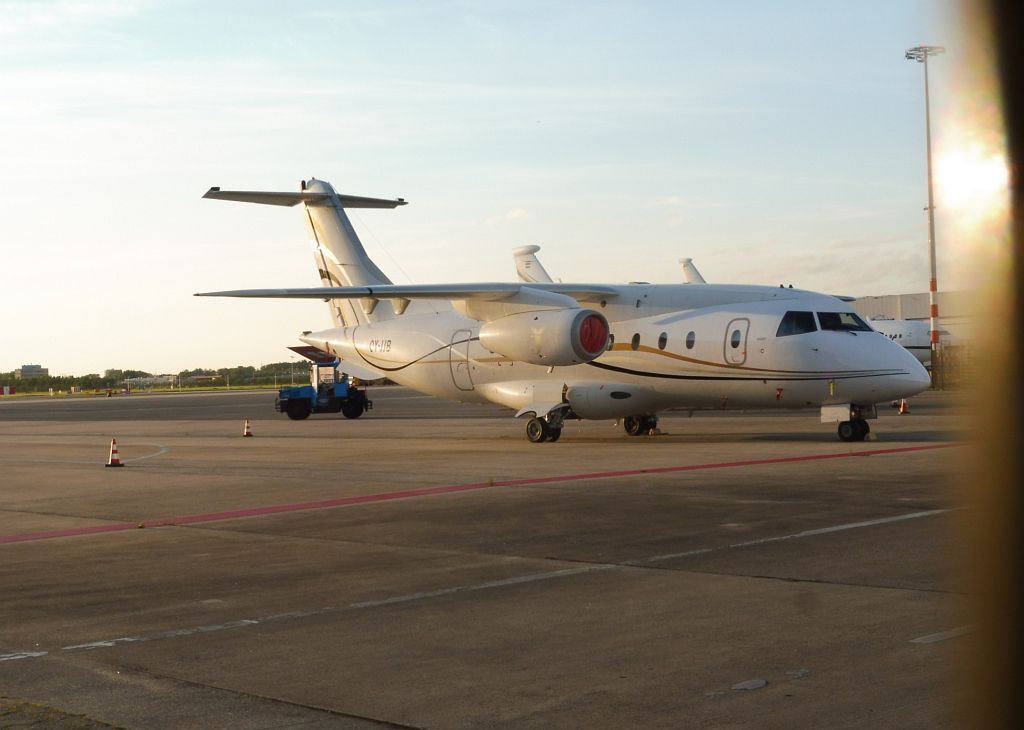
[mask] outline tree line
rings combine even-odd
[[[268,386],[289,384],[294,376],[295,383],[304,383],[308,376],[308,362],[302,361],[272,363],[260,366],[240,366],[216,369],[202,368],[183,370],[175,374],[155,374],[140,370],[122,369],[107,369],[102,375],[95,373],[78,376],[38,376],[16,379],[13,371],[0,373],[0,385],[14,386],[18,392],[46,392],[50,389],[68,391],[75,387],[85,390],[121,389],[127,387],[151,387],[157,385],[156,379],[163,378],[168,385],[188,387],[205,385],[224,386]]]

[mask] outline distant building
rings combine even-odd
[[[865,319],[880,318],[903,320],[929,320],[929,294],[925,292],[920,293],[878,296],[869,296],[856,299],[852,304],[853,309]],[[975,316],[974,303],[978,297],[977,292],[967,291],[947,291],[937,293],[938,319],[938,328],[949,332],[956,342],[967,344],[972,338],[971,327]]]
[[[49,374],[48,369],[35,364],[27,364],[15,370],[14,375],[15,379],[21,379],[37,377],[47,377]]]
[[[224,378],[218,374],[198,374],[196,375],[188,376],[184,378],[184,382],[193,383],[211,383]]]
[[[166,386],[173,385],[177,376],[173,375],[151,375],[149,376],[144,376],[128,378],[123,381],[127,383],[132,387],[161,386]]]

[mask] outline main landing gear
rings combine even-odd
[[[562,415],[554,413],[545,418],[534,417],[529,419],[526,424],[526,434],[528,439],[531,443],[554,442],[558,441],[561,435],[563,419]]]
[[[870,430],[868,422],[861,418],[839,422],[837,431],[840,439],[845,442],[857,442],[864,441]]]
[[[658,421],[658,417],[651,415],[642,415],[638,416],[629,416],[622,419],[624,431],[631,436],[636,436],[647,435],[653,433],[657,427]]]
[[[555,411],[544,417],[532,417],[527,421],[525,429],[528,440],[533,443],[552,442],[559,441],[565,416],[562,411]],[[632,436],[640,436],[654,433],[657,427],[658,421],[657,415],[639,415],[637,416],[629,416],[622,419],[623,427],[626,433]]]

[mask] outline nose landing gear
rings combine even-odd
[[[870,430],[868,422],[860,417],[849,421],[843,421],[838,424],[837,432],[840,439],[845,442],[857,442],[864,441]]]
[[[838,422],[837,432],[839,439],[845,442],[857,442],[864,441],[870,432],[868,419],[877,418],[877,407],[873,404],[830,404],[821,406],[821,423],[832,422]]]

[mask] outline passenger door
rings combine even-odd
[[[471,342],[472,334],[471,330],[457,330],[453,334],[449,350],[450,356],[450,368],[454,384],[459,390],[472,391],[474,387],[470,372],[469,349]]]
[[[745,362],[747,354],[747,340],[750,324],[750,320],[746,318],[738,318],[730,321],[725,331],[724,352],[724,361],[730,365],[741,365]]]

